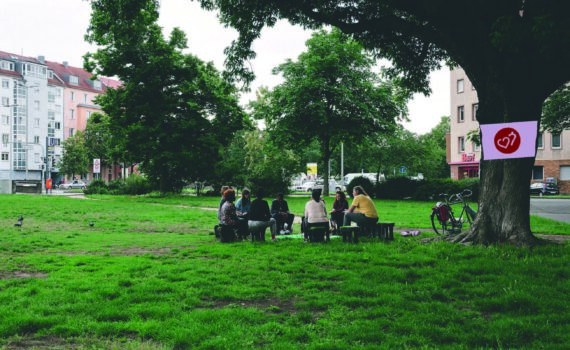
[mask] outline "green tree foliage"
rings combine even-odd
[[[564,85],[555,91],[544,103],[542,113],[542,128],[545,130],[556,133],[560,133],[564,130],[570,129],[570,88],[568,85]]]
[[[447,162],[446,153],[447,146],[446,143],[446,136],[450,129],[450,116],[442,116],[439,123],[429,132],[419,137],[419,141],[424,149],[424,155],[422,168],[417,172],[422,172],[427,179],[436,179],[449,177],[450,173],[450,168]]]
[[[318,142],[323,164],[328,164],[332,154],[340,148],[341,142],[358,142],[368,135],[390,132],[394,127],[395,119],[399,117],[404,107],[403,103],[398,104],[394,85],[378,80],[378,74],[373,72],[374,60],[365,52],[360,44],[338,30],[334,28],[331,32],[321,31],[314,34],[307,42],[307,50],[299,56],[296,61],[289,60],[274,69],[274,73],[283,75],[284,82],[268,93],[256,115],[263,114],[266,125],[278,143],[299,150],[309,145],[314,141]],[[328,196],[328,167],[325,167],[325,179],[324,194]]]
[[[206,64],[194,56],[182,53],[187,43],[184,33],[175,27],[167,41],[163,36],[161,28],[157,25],[158,13],[158,1],[152,0],[130,1],[96,0],[91,2],[92,8],[91,22],[86,35],[87,41],[98,45],[99,50],[84,57],[84,67],[97,75],[116,76],[124,83],[120,88],[110,90],[96,100],[110,118],[109,127],[114,140],[125,140],[117,145],[126,152],[130,161],[137,161],[151,182],[163,192],[179,192],[187,182],[213,172],[223,146],[229,144],[235,132],[243,127],[246,116],[239,106],[235,87],[224,81],[211,63]]]
[[[90,163],[87,148],[85,142],[85,134],[81,131],[77,131],[73,136],[66,139],[63,143],[64,153],[59,165],[60,172],[68,176],[73,177],[76,175],[82,175],[88,172]]]
[[[247,186],[254,190],[260,187],[264,188],[266,194],[270,194],[275,195],[279,192],[287,193],[292,177],[302,171],[299,157],[292,151],[274,143],[270,132],[255,130],[245,133],[245,149],[246,153],[244,166],[247,171]]]
[[[478,122],[485,124],[540,120],[543,101],[570,78],[570,13],[566,2],[534,0],[482,2],[447,0],[392,1],[386,0],[341,1],[335,0],[313,1],[293,1],[261,0],[248,2],[233,0],[200,0],[205,9],[219,9],[221,21],[237,29],[241,34],[228,51],[229,74],[240,75],[248,82],[253,77],[242,62],[254,56],[251,45],[264,27],[274,25],[279,18],[286,18],[292,23],[309,28],[332,25],[351,35],[379,56],[392,60],[393,66],[387,73],[402,79],[401,83],[412,91],[428,93],[428,73],[439,67],[444,60],[458,64],[464,69],[477,91],[479,99]],[[529,186],[534,157],[518,159],[481,161],[480,212],[470,232],[456,237],[457,241],[472,242],[481,244],[506,243],[533,245],[538,241],[530,231],[530,211]]]

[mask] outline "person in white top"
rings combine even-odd
[[[330,228],[328,216],[325,202],[321,198],[321,189],[314,189],[312,192],[312,199],[305,205],[304,218],[306,225],[305,235],[305,239],[307,240],[309,231],[312,227],[322,227],[326,229],[326,240],[329,241],[330,239]]]

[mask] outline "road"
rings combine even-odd
[[[531,198],[530,205],[530,214],[537,215],[548,218],[563,222],[570,223],[570,199],[561,199],[539,198]]]

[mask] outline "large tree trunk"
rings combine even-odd
[[[529,188],[535,157],[512,159],[484,160],[484,147],[480,164],[480,190],[478,215],[469,233],[458,236],[457,241],[488,245],[496,243],[508,243],[518,245],[534,245],[540,241],[532,234],[530,226],[530,192]],[[527,84],[526,89],[521,83],[517,88],[488,80],[487,85],[482,88],[477,87],[479,95],[479,106],[478,119],[480,124],[498,123],[502,119],[502,123],[507,123],[523,121],[540,120],[542,105],[542,100]],[[497,114],[503,118],[496,118]]]
[[[531,232],[529,211],[530,207],[529,185],[532,167],[534,163],[534,158],[524,158],[520,159],[496,160],[482,161],[481,166],[480,198],[477,219],[468,234],[458,237],[458,241],[487,245],[495,243],[509,243],[519,245],[534,245],[538,241]]]

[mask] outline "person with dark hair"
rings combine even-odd
[[[241,198],[237,200],[236,205],[236,210],[240,224],[240,230],[239,235],[245,237],[248,233],[248,216],[250,209],[251,205],[250,192],[248,188],[243,188]]]
[[[283,234],[288,234],[292,233],[293,229],[294,215],[289,210],[288,204],[284,197],[284,193],[278,193],[277,198],[272,201],[271,209],[271,213],[272,217],[276,220],[278,230]]]
[[[234,232],[238,231],[240,223],[239,222],[234,203],[236,197],[234,189],[228,189],[223,193],[224,202],[221,208],[220,213],[220,220],[221,224],[231,227]]]
[[[221,187],[220,193],[221,197],[218,209],[217,218],[218,216],[218,220],[221,224],[221,209],[223,205],[225,202],[224,194],[226,190],[231,189],[231,187],[226,185],[225,185]]]
[[[258,189],[256,192],[256,199],[250,202],[251,204],[248,216],[248,226],[250,231],[257,232],[264,232],[266,227],[270,227],[272,239],[275,239],[276,231],[277,233],[276,221],[271,215],[268,202],[263,199],[264,195],[263,189]],[[264,235],[262,235],[260,240],[265,241]]]
[[[330,232],[329,221],[327,213],[326,206],[325,202],[321,198],[321,189],[314,189],[312,192],[310,201],[306,203],[304,213],[304,219],[306,223],[306,229],[304,235],[305,240],[310,240],[310,231],[312,227],[324,227],[327,241],[330,239]]]
[[[378,222],[379,217],[375,206],[372,200],[360,185],[353,188],[353,201],[351,206],[345,214],[344,217],[343,226],[350,226],[353,221],[360,225],[374,224],[374,223]]]
[[[349,208],[345,193],[340,190],[336,192],[335,199],[333,203],[333,208],[331,211],[331,219],[333,226],[333,232],[339,230],[343,223],[345,211]]]

